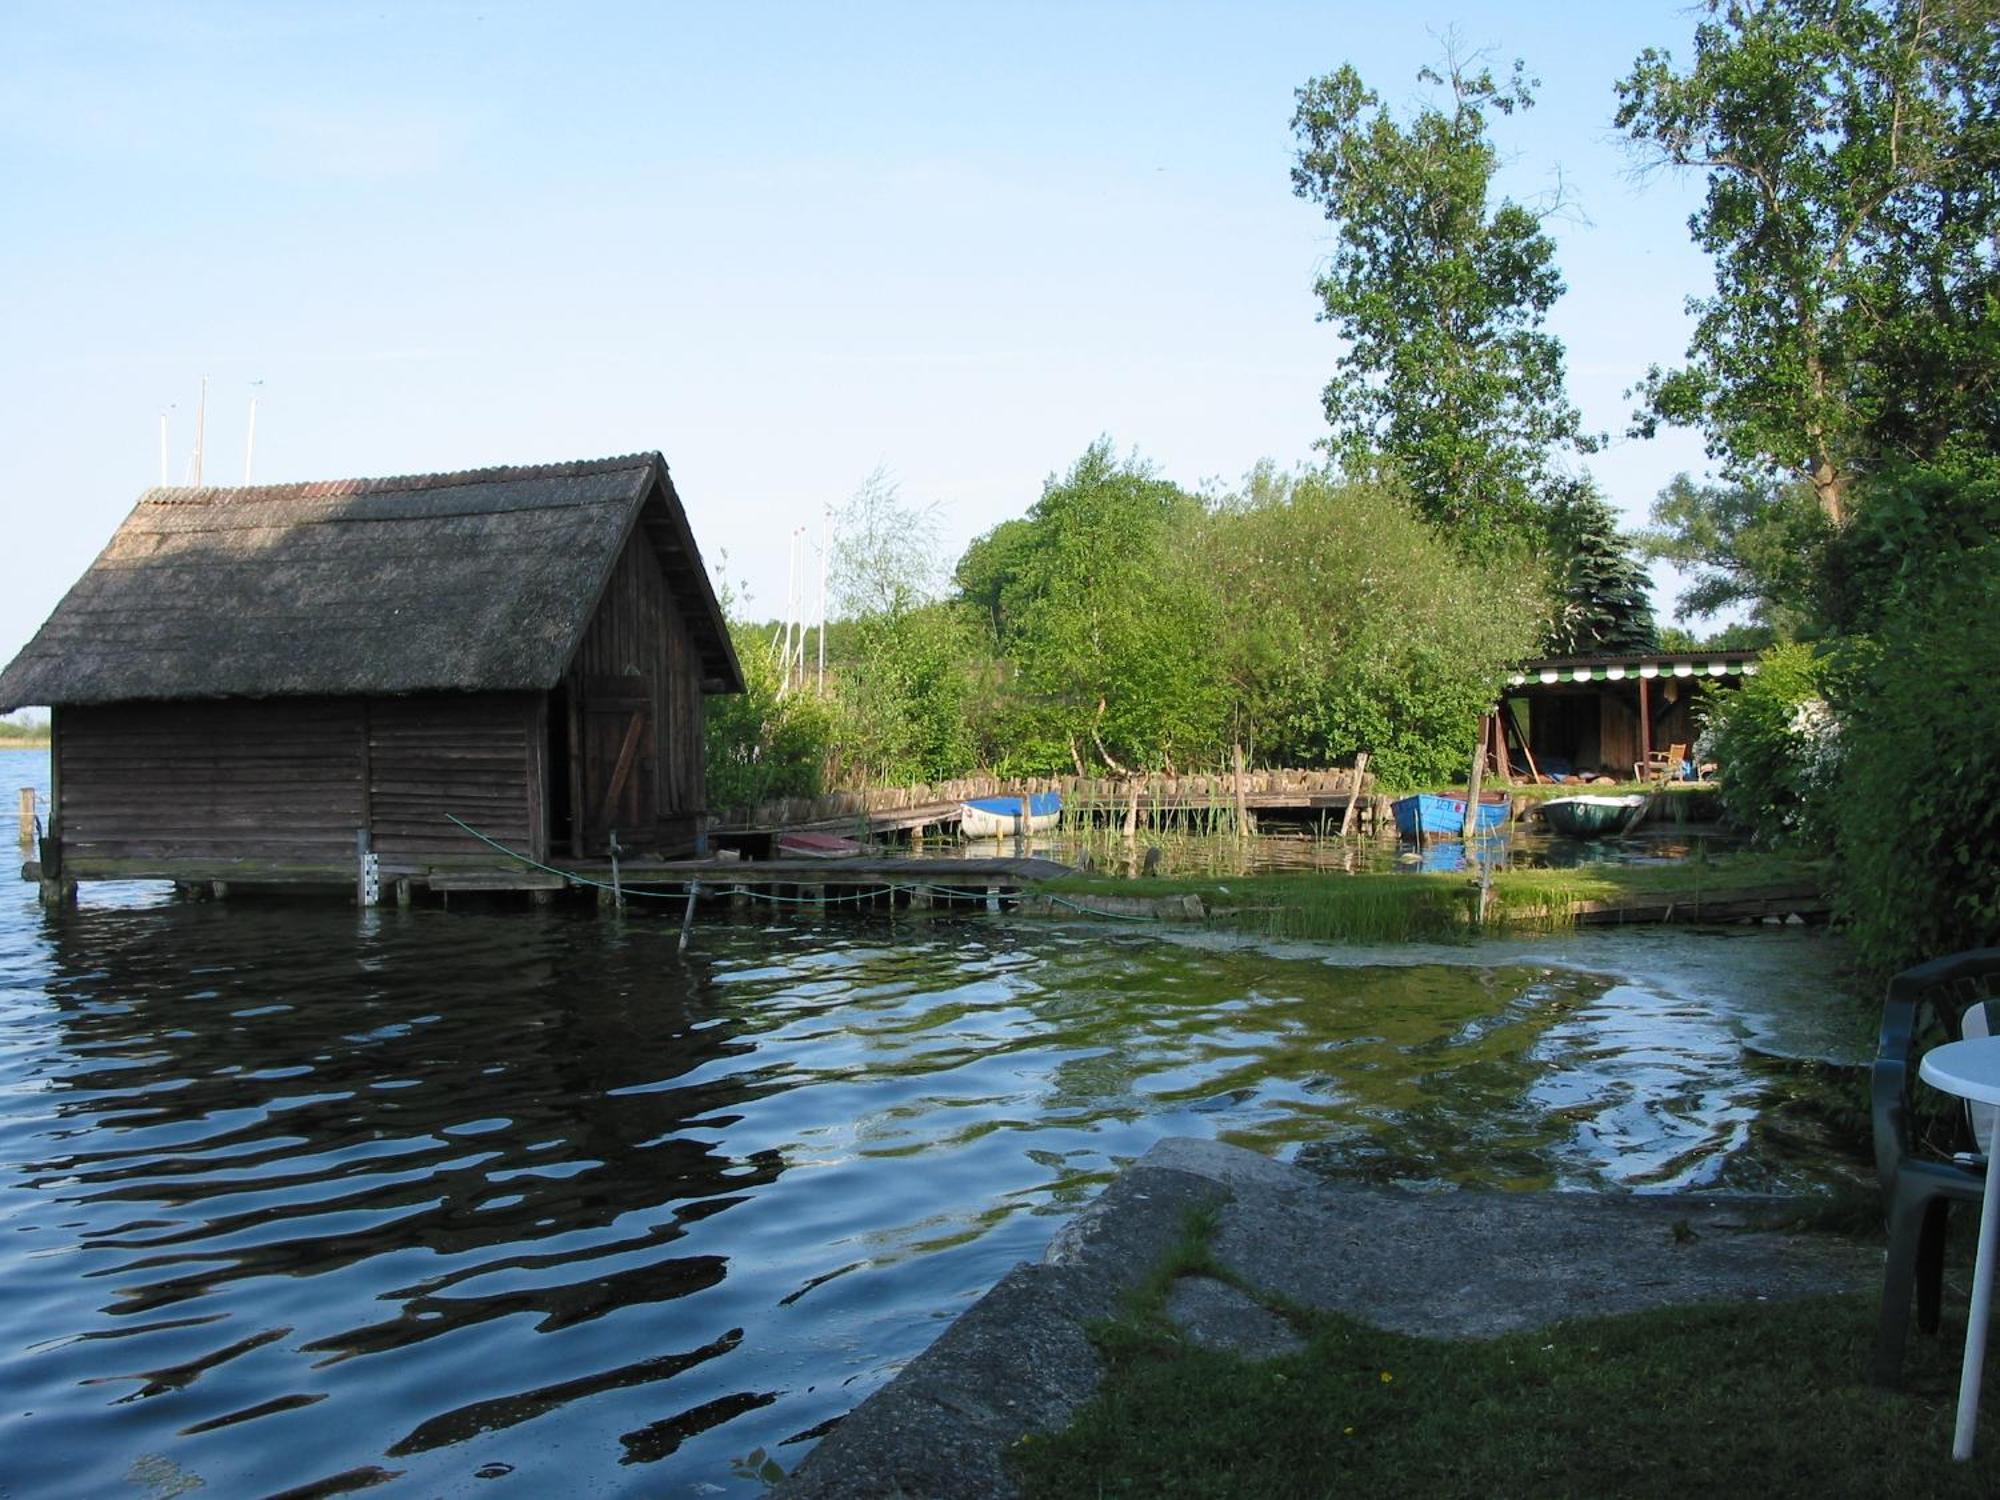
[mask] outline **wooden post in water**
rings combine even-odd
[[[1357,811],[1362,797],[1363,779],[1369,759],[1369,751],[1363,750],[1358,753],[1353,770],[1353,781],[1347,805],[1343,812],[1339,833],[1342,838],[1348,837],[1355,824]]]
[[[1486,756],[1486,736],[1490,721],[1485,715],[1480,718],[1480,731],[1479,742],[1473,758],[1470,772],[1462,836],[1467,841],[1473,839],[1477,830],[1479,810]]]
[[[698,882],[691,882],[688,889],[685,909],[678,940],[677,951],[684,953],[688,946],[700,887]]]
[[[1235,806],[1236,834],[1239,839],[1247,838],[1249,831],[1246,795],[1244,754],[1239,741],[1233,745],[1234,797]]]
[[[20,787],[19,792],[19,842],[24,849],[33,846],[36,817],[36,794],[33,787]]]

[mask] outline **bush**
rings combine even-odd
[[[836,664],[840,719],[838,780],[843,784],[911,784],[965,774],[975,765],[977,755],[969,722],[974,678],[969,664],[976,654],[977,633],[959,605],[935,603],[868,614],[854,623],[850,657]]]
[[[1856,660],[1841,709],[1847,731],[1838,807],[1836,893],[1862,961],[1882,974],[1946,952],[2000,942],[2000,746],[2000,701],[1993,689],[2000,676],[2000,544],[1964,554],[1961,567],[1922,601],[1909,600],[1885,620],[1879,641]]]
[[[758,629],[732,627],[732,635],[747,688],[743,694],[712,695],[705,700],[708,807],[712,810],[751,807],[773,798],[818,796],[821,791],[834,731],[831,705],[810,689],[782,694],[780,663],[769,639]]]
[[[1745,679],[1742,687],[1710,700],[1706,739],[1720,768],[1721,796],[1726,815],[1765,845],[1788,844],[1816,851],[1827,847],[1831,837],[1828,816],[1839,752],[1838,726],[1826,703],[1827,661],[1804,645],[1790,644],[1772,647],[1760,656],[1758,673]]]

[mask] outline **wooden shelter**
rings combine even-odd
[[[1693,715],[1697,684],[1737,684],[1757,671],[1755,651],[1716,651],[1547,658],[1527,663],[1510,674],[1501,705],[1502,729],[1508,733],[1514,768],[1526,771],[1519,749],[1522,733],[1538,770],[1554,766],[1571,773],[1601,774],[1631,780],[1636,766],[1673,744],[1694,745],[1699,731]]]
[[[635,855],[693,849],[705,814],[703,694],[743,690],[728,632],[664,460],[655,453],[594,461],[426,476],[273,486],[151,489],[0,680],[0,704],[53,708],[52,811],[41,859],[43,879],[148,878],[255,883],[353,882],[359,847],[372,848],[385,880],[522,868],[460,829],[453,817],[538,860],[599,854],[613,836]]]

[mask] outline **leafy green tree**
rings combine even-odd
[[[1202,518],[1201,503],[1135,458],[1118,460],[1107,438],[1098,440],[1060,479],[1052,475],[1028,517],[1033,545],[1021,545],[1009,634],[1015,668],[1013,746],[1004,768],[1027,773],[1103,766],[1119,771],[1213,762],[1222,738],[1223,701],[1211,627],[1212,592],[1195,570],[1187,543]]]
[[[885,470],[879,467],[868,476],[834,515],[834,536],[829,581],[834,611],[848,618],[910,610],[936,597],[941,580],[937,506],[918,506],[902,500],[899,487]]]
[[[967,716],[979,639],[960,607],[935,598],[942,581],[935,508],[905,503],[893,481],[880,469],[869,476],[837,514],[830,582],[834,600],[844,617],[840,631],[829,631],[829,644],[839,643],[830,660],[839,714],[839,743],[834,772],[846,782],[911,783],[959,774],[973,767],[976,752]]]
[[[987,622],[996,648],[1007,645],[1014,617],[1022,603],[1021,590],[1038,534],[1033,522],[1023,518],[1006,520],[974,540],[957,563],[953,579],[960,599],[977,610]]]
[[[1741,622],[1735,622],[1703,637],[1681,626],[1660,627],[1658,650],[1672,653],[1686,653],[1702,650],[1727,651],[1762,651],[1774,644],[1776,637],[1768,627]]]
[[[1821,556],[1833,531],[1812,488],[1806,481],[1746,481],[1703,485],[1684,474],[1677,476],[1653,503],[1650,527],[1638,534],[1637,543],[1649,557],[1676,563],[1692,578],[1678,605],[1682,618],[1703,618],[1736,606],[1748,607],[1754,625],[1787,640],[1811,631]]]
[[[1685,367],[1650,372],[1636,428],[1649,434],[1660,422],[1700,426],[1732,479],[1754,483],[1775,472],[1807,480],[1829,525],[1846,522],[1851,479],[1884,454],[1927,460],[1994,443],[2000,372],[2000,262],[2000,30],[1988,0],[1709,0],[1689,68],[1678,70],[1668,52],[1649,48],[1618,87],[1618,121],[1649,166],[1695,170],[1707,176],[1707,200],[1689,223],[1696,242],[1716,258],[1715,295],[1690,303],[1697,320]]]
[[[840,779],[875,784],[908,784],[961,775],[975,767],[977,753],[969,717],[973,679],[968,664],[977,657],[977,629],[959,605],[937,601],[865,615],[853,623],[852,658],[841,663],[836,673],[841,725],[836,769]]]
[[[1537,541],[1554,452],[1595,449],[1565,395],[1563,346],[1542,325],[1563,287],[1542,212],[1506,199],[1489,201],[1499,156],[1488,134],[1488,111],[1509,114],[1533,103],[1520,63],[1503,84],[1486,71],[1469,72],[1453,59],[1443,74],[1427,68],[1418,76],[1448,93],[1442,106],[1427,106],[1402,125],[1347,65],[1300,88],[1292,126],[1300,144],[1292,175],[1295,193],[1319,204],[1336,227],[1336,248],[1315,289],[1347,346],[1323,395],[1333,451],[1350,473],[1362,473],[1379,458],[1391,466],[1424,516],[1470,552]]]
[[[1658,632],[1650,597],[1651,579],[1618,528],[1616,515],[1591,485],[1581,484],[1557,501],[1549,520],[1550,554],[1554,611],[1545,646],[1552,655],[1599,652],[1638,653],[1658,649]]]
[[[1972,559],[2000,539],[2000,460],[1990,459],[1929,466],[1897,465],[1870,476],[1856,488],[1857,502],[1851,523],[1828,542],[1820,555],[1815,603],[1828,628],[1845,634],[1876,633],[1886,620],[1931,609],[1944,586]]]
[[[1342,481],[1320,473],[1286,474],[1265,462],[1210,517],[1200,542],[1200,571],[1215,599],[1218,640],[1235,733],[1263,763],[1312,766],[1344,762],[1367,749],[1374,771],[1393,787],[1439,784],[1465,775],[1478,717],[1495,702],[1507,669],[1535,647],[1540,601],[1534,575],[1527,565],[1472,562],[1436,535],[1395,487],[1374,480]]]
[[[1837,802],[1834,807],[1836,896],[1863,964],[1881,974],[1951,951],[2000,943],[2000,790],[2000,699],[1992,690],[2000,663],[1993,622],[2000,617],[2000,545],[1989,531],[1986,545],[1955,550],[1920,593],[1890,590],[1875,642],[1855,648],[1840,696],[1844,749]]]

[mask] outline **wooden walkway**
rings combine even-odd
[[[563,868],[596,887],[600,903],[613,903],[618,897],[651,903],[663,899],[746,906],[759,901],[788,906],[941,907],[973,905],[997,910],[1002,902],[1014,903],[1040,881],[1076,873],[1071,866],[1041,857],[943,858],[894,858],[862,856],[838,859],[782,859],[753,861],[720,859],[620,863],[615,873],[609,861],[573,862]],[[434,875],[425,884],[430,891],[444,893],[554,892],[572,883],[563,876],[525,867],[515,871],[484,871]]]

